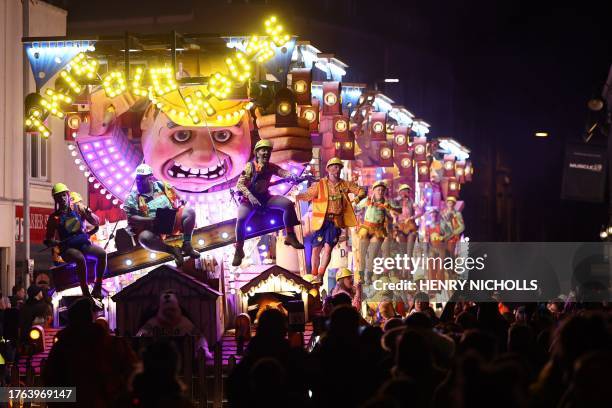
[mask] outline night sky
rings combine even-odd
[[[470,147],[476,167],[476,180],[461,192],[467,203],[465,215],[469,236],[478,240],[563,241],[598,241],[599,229],[607,220],[608,201],[597,204],[564,201],[560,199],[564,148],[568,141],[580,142],[588,115],[586,102],[601,91],[612,61],[612,7],[606,1],[582,1],[564,5],[560,2],[540,1],[417,1],[357,0],[267,1],[251,0],[247,6],[242,1],[213,1],[135,2],[58,0],[51,2],[69,10],[69,32],[96,32],[100,27],[88,30],[88,21],[145,15],[193,14],[199,22],[173,27],[178,31],[196,28],[199,32],[242,33],[259,24],[260,16],[277,13],[293,23],[294,32],[326,52],[332,52],[351,66],[347,80],[372,84],[377,79],[391,76],[400,78],[400,84],[384,87],[384,92],[433,125],[432,136],[451,136]],[[495,161],[507,182],[505,193],[513,201],[509,216],[496,217]],[[224,20],[212,14],[215,7],[225,7]],[[547,139],[535,138],[534,133],[541,130],[551,133]],[[591,144],[606,144],[603,135],[592,139]],[[506,233],[509,223],[513,232]]]

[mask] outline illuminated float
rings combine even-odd
[[[305,251],[288,248],[275,238],[283,226],[279,212],[255,213],[246,228],[245,262],[235,269],[230,266],[237,203],[234,188],[238,177],[250,159],[256,140],[267,139],[273,142],[272,162],[297,175],[305,172],[320,178],[325,175],[325,164],[334,156],[343,161],[342,177],[366,188],[381,180],[387,184],[388,199],[395,199],[400,185],[409,185],[410,199],[421,215],[416,221],[416,245],[430,242],[435,209],[452,215],[444,204],[452,196],[453,211],[460,213],[465,205],[460,199],[461,186],[472,179],[473,170],[468,149],[451,138],[429,138],[430,125],[379,92],[367,90],[367,85],[341,82],[349,66],[331,54],[324,54],[312,44],[288,35],[274,16],[264,22],[265,33],[259,36],[210,37],[193,35],[131,36],[93,40],[25,40],[25,47],[39,92],[26,96],[25,124],[27,131],[45,137],[62,137],[51,133],[48,120],[65,120],[66,139],[76,167],[90,183],[90,203],[105,200],[118,212],[128,193],[134,188],[134,169],[144,161],[152,167],[154,176],[173,185],[187,205],[196,209],[197,225],[192,242],[195,249],[218,263],[209,274],[214,281],[211,288],[226,297],[235,297],[236,313],[248,310],[248,295],[260,277],[254,276],[247,282],[239,275],[274,263],[285,272],[304,276],[310,269],[311,206],[304,202],[295,207],[302,224],[297,233],[306,246]],[[97,239],[108,247],[109,257],[104,290],[113,295],[171,258],[136,246],[123,229],[125,221],[103,225]],[[333,251],[321,289],[322,294],[331,293],[336,269],[344,266],[357,270],[359,259],[357,228],[345,229]],[[53,270],[55,286],[69,295],[75,279],[68,264]],[[292,197],[308,188],[307,181],[296,186],[281,182],[270,189],[272,193]],[[391,219],[388,232],[379,255],[388,256],[397,251]],[[287,279],[287,287],[306,293],[313,290],[312,284],[300,278]],[[203,270],[204,259],[186,263],[184,272],[195,275]],[[465,241],[455,219],[455,230],[454,243]],[[167,242],[178,246],[181,240],[171,237]],[[105,300],[110,311],[115,309],[113,302]],[[415,271],[423,277],[428,271]],[[393,270],[389,279],[398,278]]]

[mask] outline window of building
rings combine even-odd
[[[31,172],[30,177],[33,179],[48,181],[48,140],[36,133],[31,133]]]

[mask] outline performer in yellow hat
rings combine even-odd
[[[395,225],[394,223],[396,240],[400,245],[400,251],[407,251],[405,252],[410,258],[412,256],[417,234],[417,229],[416,220],[419,215],[416,210],[411,195],[411,187],[407,184],[401,184],[398,189],[399,196],[397,202],[401,208],[401,213],[397,215],[397,222]]]
[[[448,236],[440,217],[440,212],[438,208],[434,208],[430,210],[430,216],[425,231],[425,240],[428,244],[428,257],[440,261],[430,262],[427,269],[428,279],[433,280],[442,280],[445,278],[443,265],[446,254],[446,241]]]
[[[457,242],[461,239],[461,235],[465,229],[464,221],[461,212],[457,211],[455,208],[457,202],[457,198],[449,195],[446,199],[446,206],[441,213],[441,220],[445,229],[448,233],[447,244],[447,249],[450,256],[454,256]]]
[[[361,282],[355,285],[353,277],[353,272],[347,268],[341,268],[337,271],[336,278],[336,285],[332,291],[332,296],[340,293],[344,293],[350,296],[352,301],[351,304],[358,310],[360,310],[362,297],[361,288]]]
[[[49,247],[59,246],[61,257],[66,261],[75,263],[81,289],[83,296],[91,298],[97,308],[102,309],[104,305],[98,300],[102,298],[101,292],[103,275],[106,268],[107,257],[104,249],[92,244],[85,227],[85,221],[94,226],[99,226],[98,217],[88,208],[80,203],[72,206],[69,189],[64,183],[56,183],[52,188],[52,194],[55,204],[55,210],[49,217],[47,223],[46,237],[44,243]],[[96,276],[93,290],[90,294],[87,282],[87,266],[86,261],[87,257],[96,259]]]
[[[367,193],[355,183],[341,179],[340,174],[343,164],[339,158],[335,157],[327,162],[326,168],[328,175],[309,187],[308,191],[297,195],[296,200],[313,202],[311,223],[315,232],[312,236],[311,246],[312,244],[311,263],[312,275],[322,278],[330,262],[332,250],[337,243],[343,228],[357,226],[357,221],[348,194],[354,194],[358,203]]]
[[[124,203],[124,209],[128,217],[128,222],[131,232],[136,236],[139,243],[144,247],[152,251],[172,254],[178,267],[184,263],[183,255],[197,259],[201,255],[192,248],[191,242],[193,230],[196,222],[196,215],[193,208],[183,206],[179,199],[176,190],[168,183],[154,179],[151,167],[146,164],[140,164],[136,170],[136,189],[130,193]],[[176,209],[172,234],[183,233],[183,243],[180,249],[165,243],[161,234],[155,231],[155,225],[157,214],[159,209]]]
[[[365,210],[364,219],[359,228],[358,235],[360,239],[359,246],[360,263],[359,268],[360,272],[360,276],[365,276],[366,282],[370,281],[373,270],[373,265],[374,259],[378,254],[382,244],[388,234],[387,227],[387,222],[392,216],[391,211],[398,213],[402,210],[393,203],[387,201],[385,197],[388,187],[383,181],[377,181],[372,186],[372,195],[363,199],[357,204],[356,208],[360,210]]]
[[[236,222],[236,249],[232,263],[233,266],[239,266],[245,255],[243,250],[245,235],[246,223],[255,209],[279,209],[283,211],[283,220],[286,230],[285,244],[298,249],[304,248],[297,238],[293,226],[299,224],[295,210],[294,203],[284,196],[271,196],[268,190],[272,176],[276,175],[281,178],[292,178],[297,180],[297,177],[290,172],[271,162],[270,159],[274,144],[269,140],[261,140],[256,143],[254,150],[255,159],[247,163],[236,184],[236,188],[242,195],[241,203],[239,207]]]

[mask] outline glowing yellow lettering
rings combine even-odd
[[[208,92],[218,99],[224,99],[228,96],[231,91],[232,81],[225,76],[217,72],[209,78],[209,81],[207,86]]]
[[[146,89],[142,87],[143,73],[143,68],[139,67],[135,69],[134,77],[131,82],[131,91],[134,95],[141,96],[147,96],[147,91]]]
[[[167,67],[163,68],[153,68],[149,71],[152,84],[153,90],[157,96],[160,96],[166,94],[175,90],[178,88],[175,78],[174,69]]]
[[[234,79],[240,82],[243,82],[249,79],[251,75],[251,64],[247,59],[246,55],[238,51],[233,57],[228,57],[226,60],[226,65],[227,65],[231,75]]]
[[[113,98],[121,94],[127,90],[127,84],[123,72],[119,71],[112,71],[105,76],[103,82],[103,86],[106,93],[108,97]]]

